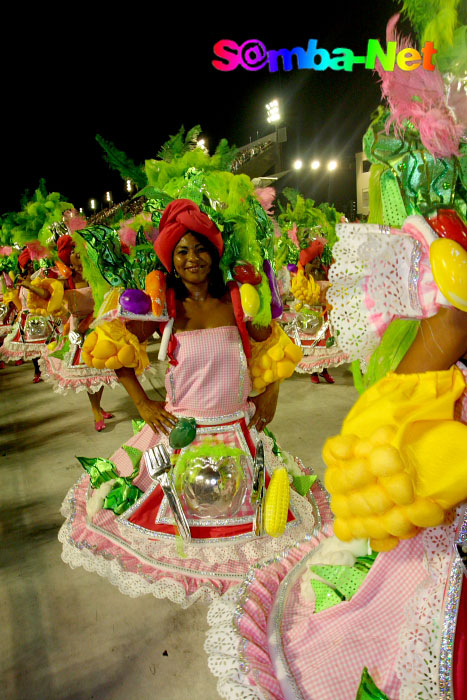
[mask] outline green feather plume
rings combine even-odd
[[[63,212],[73,208],[72,204],[63,200],[62,196],[56,192],[48,194],[45,188],[45,181],[41,180],[39,186],[30,200],[23,202],[22,210],[18,212],[11,212],[5,215],[1,223],[1,239],[11,244],[16,243],[21,246],[38,239],[44,245],[50,245],[51,232],[50,225],[61,221]]]
[[[94,301],[94,313],[96,314],[102,303],[105,294],[111,289],[111,286],[103,277],[96,262],[89,253],[87,245],[78,232],[73,232],[72,237],[76,247],[75,250],[80,256],[83,269],[83,277],[88,283],[91,288]],[[89,249],[92,253],[92,248]]]
[[[147,183],[147,179],[142,166],[137,166],[132,159],[127,156],[123,151],[118,150],[112,142],[106,140],[99,135],[96,135],[96,140],[105,151],[104,160],[109,164],[111,168],[117,170],[123,179],[128,179],[134,182],[138,188],[143,188]]]
[[[421,39],[422,47],[426,41],[432,41],[438,53],[433,56],[435,63],[439,57],[454,44],[454,32],[458,24],[457,6],[460,0],[441,0],[439,10],[426,25],[423,31]]]

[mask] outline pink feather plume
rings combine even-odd
[[[297,224],[298,223],[294,222],[292,229],[288,231],[288,236],[297,247],[298,248],[300,247],[299,242],[297,236]]]
[[[0,256],[8,256],[12,253],[13,249],[11,246],[1,246],[0,249]]]
[[[435,157],[449,157],[459,154],[459,144],[463,131],[463,124],[457,124],[446,102],[442,75],[436,67],[432,72],[420,67],[411,71],[403,71],[395,64],[393,71],[385,71],[377,60],[376,69],[381,78],[382,95],[388,100],[391,113],[386,125],[387,133],[392,123],[396,134],[401,135],[406,128],[406,121],[410,120],[420,134],[421,141],[427,150]],[[400,14],[396,14],[387,22],[386,41],[397,41],[397,52],[414,44],[409,38],[399,36],[395,31]]]
[[[63,218],[71,233],[76,232],[74,231],[85,229],[87,224],[86,219],[75,209],[64,211]]]
[[[256,193],[259,201],[261,205],[268,215],[273,215],[272,205],[275,199],[276,195],[275,189],[272,187],[267,187],[265,188],[256,188]]]
[[[50,257],[51,253],[49,249],[44,246],[37,240],[27,243],[25,247],[30,251],[31,260],[39,260],[43,258]]]

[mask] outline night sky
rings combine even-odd
[[[99,133],[139,163],[156,156],[161,144],[183,124],[187,129],[199,122],[211,151],[223,136],[238,147],[271,131],[265,120],[265,103],[278,96],[289,139],[285,166],[289,167],[294,158],[353,156],[361,147],[361,138],[369,123],[370,114],[380,103],[380,91],[374,74],[360,65],[351,72],[297,70],[269,73],[267,67],[252,73],[240,67],[232,72],[219,72],[212,65],[214,44],[221,39],[232,39],[240,44],[249,39],[260,39],[268,50],[300,46],[306,48],[311,37],[330,51],[338,46],[352,49],[355,54],[365,54],[369,38],[384,39],[386,22],[398,8],[392,0],[314,3],[298,6],[285,4],[279,11],[263,3],[261,12],[226,4],[213,6],[211,10],[176,4],[172,15],[158,8],[151,11],[139,5],[127,4],[124,12],[114,12],[109,4],[98,13],[94,6],[75,5],[76,16],[57,14],[60,28],[50,26],[50,17],[42,12],[31,14],[4,28],[2,42],[2,154],[3,176],[0,211],[17,210],[24,189],[34,190],[42,176],[49,191],[59,191],[78,207],[85,206],[90,197],[101,198],[107,189],[112,190],[115,202],[124,198],[123,181],[105,164],[94,134]]]

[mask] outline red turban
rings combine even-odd
[[[305,267],[308,263],[312,262],[315,258],[320,257],[324,251],[325,243],[322,239],[318,238],[318,239],[313,240],[309,247],[305,249],[300,252],[300,263]]]
[[[70,265],[70,256],[75,246],[75,244],[71,236],[67,234],[64,234],[59,237],[57,241],[58,255],[59,259],[68,266]]]
[[[31,256],[30,252],[28,248],[24,248],[22,252],[20,254],[18,258],[18,260],[20,267],[24,270],[26,267],[28,262],[31,261]]]
[[[199,208],[193,201],[186,199],[179,199],[170,203],[166,208],[161,219],[159,227],[159,234],[154,242],[154,248],[159,258],[168,271],[171,271],[173,262],[172,258],[174,249],[181,238],[188,232],[198,233],[206,237],[217,249],[221,257],[224,249],[224,245],[221,233],[215,224]]]

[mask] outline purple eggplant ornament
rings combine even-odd
[[[271,314],[273,319],[280,317],[283,312],[283,307],[277,281],[273,268],[269,260],[265,260],[263,264],[263,269],[268,279],[272,297],[271,302]]]
[[[151,299],[144,291],[137,289],[127,289],[120,295],[120,304],[123,310],[136,315],[145,315],[149,313],[152,307]]]
[[[298,269],[297,265],[292,263],[290,263],[287,265],[287,269],[290,271],[288,272],[297,273]]]

